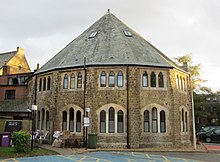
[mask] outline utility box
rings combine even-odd
[[[1,134],[0,132],[1,142],[1,147],[10,147],[10,140],[11,136],[10,138],[11,134],[10,132],[2,132]]]
[[[88,134],[88,148],[95,149],[97,144],[97,134],[93,133],[92,134]]]

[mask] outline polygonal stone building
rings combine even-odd
[[[37,129],[54,131],[59,130],[68,130],[77,136],[85,137],[84,120],[86,108],[90,108],[88,133],[93,133],[97,134],[97,147],[127,147],[136,148],[143,147],[166,146],[176,147],[187,146],[192,146],[193,136],[193,122],[189,80],[189,74],[174,63],[165,55],[127,26],[111,13],[108,12],[84,32],[65,47],[41,68],[35,72],[35,74],[29,82],[29,92],[30,104],[38,104],[38,109],[36,121]]]

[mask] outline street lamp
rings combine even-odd
[[[32,133],[31,146],[31,151],[33,151],[34,142],[34,138],[35,126],[35,119],[36,117],[37,105],[32,105]]]

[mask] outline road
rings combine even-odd
[[[65,155],[44,156],[32,157],[19,158],[15,158],[0,160],[0,162],[37,162],[41,161],[46,162],[57,162],[55,161],[62,162],[220,162],[220,144],[216,144],[212,143],[210,144],[205,144],[206,148],[207,146],[208,151],[207,153],[191,152],[132,152],[126,151],[122,152],[112,151],[111,152],[103,151],[89,152],[81,154]]]

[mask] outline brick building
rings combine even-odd
[[[30,70],[29,66],[24,54],[24,49],[18,47],[16,51],[14,51],[3,53],[0,54],[0,118],[3,117],[9,117],[15,119],[20,119],[27,118],[29,117],[29,113],[26,109],[28,108],[27,95],[27,85],[24,81],[33,74]]]
[[[189,82],[189,74],[174,63],[165,55],[127,26],[111,13],[109,12],[101,18],[79,36],[71,42],[36,72],[28,84],[29,92],[30,104],[38,104],[38,109],[36,123],[38,129],[54,131],[57,130],[68,130],[73,134],[80,136],[85,137],[85,131],[83,128],[83,119],[86,115],[85,108],[90,108],[88,115],[90,119],[90,125],[87,132],[97,134],[97,143],[98,147],[129,147],[133,148],[161,146],[179,147],[184,146],[192,146],[193,136],[193,121]]]

